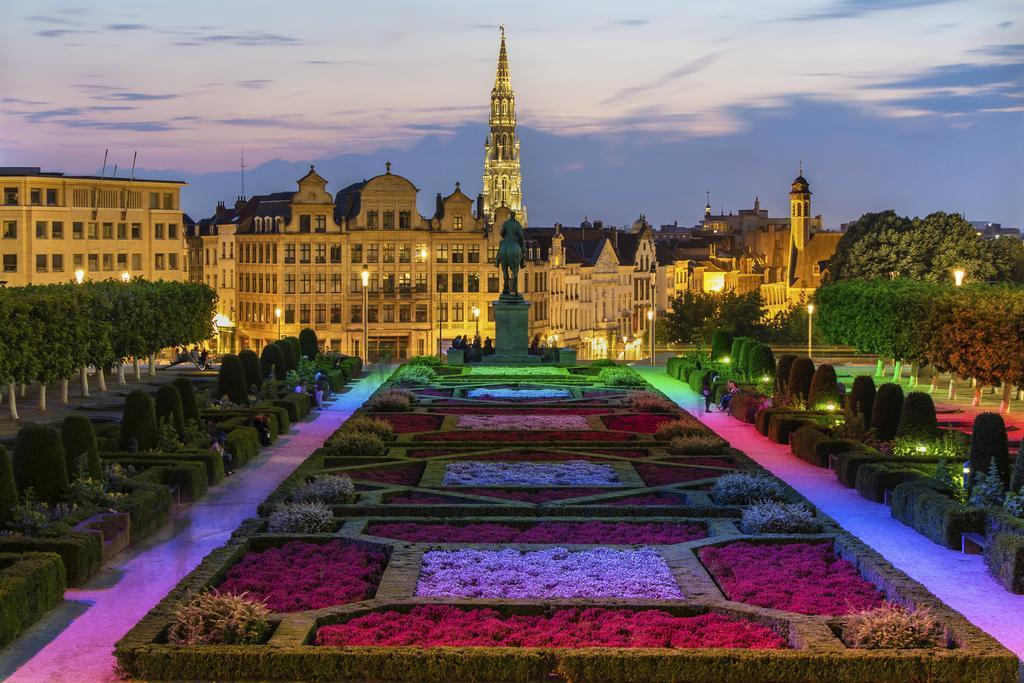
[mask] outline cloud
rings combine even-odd
[[[172,44],[179,46],[196,46],[206,44],[214,44],[223,43],[245,47],[276,46],[292,46],[301,44],[305,41],[292,37],[274,33],[260,32],[249,32],[245,33],[218,33],[189,35],[186,39]]]
[[[79,22],[74,21],[58,17],[55,17],[47,15],[32,15],[25,17],[25,20],[40,23],[44,23],[60,25],[78,25]]]
[[[1014,44],[1007,44],[989,45],[970,50],[970,54],[975,54],[983,56],[1000,57],[1024,57],[1024,43],[1018,43]]]
[[[48,103],[42,101],[28,100],[17,98],[6,97],[4,98],[0,98],[0,103],[12,104],[33,105],[43,105]]]
[[[600,104],[609,104],[618,100],[622,100],[638,96],[663,87],[706,68],[715,62],[723,53],[719,52],[706,54],[664,74],[653,81],[643,84],[624,88],[604,99]]]
[[[124,92],[113,92],[105,95],[97,96],[96,99],[118,101],[148,101],[177,99],[181,95],[173,94],[161,94],[159,95],[136,92],[126,91]]]
[[[613,22],[614,25],[622,26],[627,27],[637,27],[646,25],[651,23],[649,19],[631,18],[627,18],[629,19],[624,19]]]
[[[273,81],[266,79],[251,79],[247,80],[238,81],[234,84],[242,88],[249,89],[263,89]]]
[[[72,34],[85,33],[88,31],[84,31],[75,29],[46,29],[48,30],[36,31],[35,35],[45,38],[58,38]]]
[[[159,121],[113,121],[86,119],[72,119],[61,123],[66,126],[72,128],[82,128],[131,131],[138,132],[165,132],[179,129],[165,122]]]
[[[564,174],[577,172],[583,170],[585,167],[585,162],[576,160],[562,165],[555,169],[554,173],[559,175]]]
[[[360,60],[335,60],[316,59],[312,60],[307,60],[302,63],[312,65],[361,65],[368,64],[368,62]]]
[[[997,24],[997,28],[1004,29],[1009,28],[1014,25],[1015,21],[1003,21]]]
[[[891,89],[926,88],[941,88],[950,89],[955,88],[1006,87],[1021,86],[1024,82],[1024,60],[1019,62],[983,64],[962,63],[946,65],[927,70],[915,75],[875,85],[876,88]]]
[[[956,0],[834,0],[821,10],[791,17],[794,21],[810,21],[836,19],[858,18],[876,12],[917,8],[948,3]]]
[[[111,24],[104,27],[108,30],[117,31],[133,31],[148,30],[152,27],[144,24],[130,23],[120,23],[116,24]]]

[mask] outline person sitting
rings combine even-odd
[[[727,411],[735,394],[738,393],[738,387],[734,381],[728,380],[726,393],[722,396],[719,407],[720,411]]]
[[[227,448],[226,443],[227,433],[221,430],[211,444],[211,450],[220,454],[222,459],[225,476],[229,476],[234,472],[233,463],[233,456]]]
[[[528,353],[531,355],[539,355],[540,351],[540,335],[537,333],[531,342]]]

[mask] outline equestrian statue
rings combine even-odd
[[[524,239],[525,235],[523,227],[515,218],[515,214],[513,212],[508,219],[503,223],[500,231],[501,239],[496,259],[496,264],[503,276],[503,290],[500,298],[522,298],[518,291],[518,276],[520,269],[525,267],[524,252]]]

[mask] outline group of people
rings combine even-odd
[[[312,382],[301,381],[295,386],[294,391],[297,394],[307,394],[310,398],[311,407],[315,409],[321,409],[324,397],[329,391],[329,383],[320,371],[317,371],[313,378]]]
[[[189,349],[186,347],[175,347],[174,352],[175,360],[170,363],[170,367],[187,362],[191,362],[195,364],[198,369],[206,370],[209,353],[206,348],[201,348],[197,345]]]
[[[705,412],[711,412],[711,406],[714,402],[714,392],[713,388],[719,377],[718,373],[712,372],[705,374],[703,379],[701,393],[704,399],[705,405]],[[727,411],[735,394],[739,391],[738,385],[733,380],[729,380],[726,385],[726,389],[718,403],[719,410],[723,411]]]
[[[471,342],[467,335],[456,336],[452,341],[451,348],[457,350],[461,350],[464,352],[466,361],[480,361],[483,355],[489,355],[495,352],[492,340],[488,336],[482,343],[478,333]]]
[[[553,354],[556,350],[555,346],[549,347],[546,339],[541,339],[541,334],[536,334],[532,340],[528,352],[531,355],[538,355],[546,358]]]

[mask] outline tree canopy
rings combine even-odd
[[[688,290],[672,301],[668,310],[660,316],[656,333],[661,343],[709,343],[712,335],[717,328],[737,335],[752,335],[761,328],[762,302],[759,292],[742,293],[730,292],[701,292]]]

